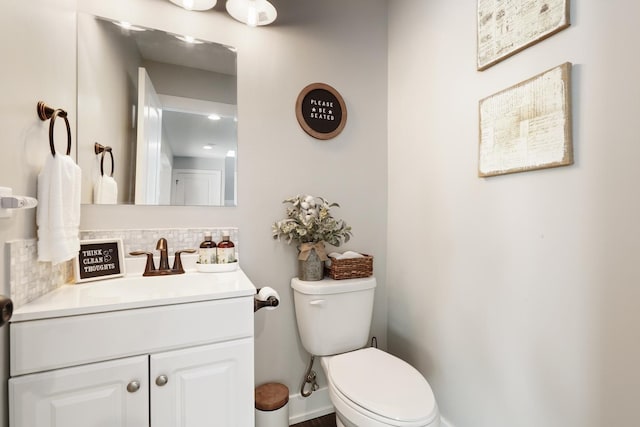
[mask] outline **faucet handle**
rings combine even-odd
[[[184,253],[194,253],[197,251],[194,249],[184,249],[182,250],[176,251],[174,257],[174,262],[172,270],[175,273],[180,274],[184,273],[184,270],[181,259],[181,254]]]
[[[145,269],[143,276],[148,276],[151,272],[156,270],[153,258],[153,254],[152,252],[140,251],[134,251],[129,253],[129,254],[133,256],[137,256],[146,255],[147,259]]]

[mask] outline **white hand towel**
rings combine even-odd
[[[38,229],[38,260],[51,262],[55,264],[74,258],[79,250],[79,242],[81,170],[70,157],[59,153],[54,156],[47,156],[44,166],[38,177],[37,193],[38,197],[38,204],[36,218]]]
[[[347,251],[342,254],[337,252],[333,252],[329,254],[329,256],[337,260],[349,259],[358,258],[362,258],[365,256],[361,254],[353,251]]]
[[[118,189],[117,184],[114,178],[106,175],[102,175],[97,177],[94,187],[94,204],[116,204],[117,202]]]

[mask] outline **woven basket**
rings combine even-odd
[[[338,260],[332,257],[328,257],[331,261],[331,265],[325,269],[328,276],[335,280],[360,278],[369,277],[373,274],[373,258],[371,255],[363,254],[364,258],[355,258]]]

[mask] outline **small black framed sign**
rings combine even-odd
[[[80,242],[80,249],[76,261],[75,269],[76,283],[123,276],[125,272],[124,256],[122,250],[123,243],[121,239],[100,239],[98,240],[84,240]]]
[[[296,116],[300,125],[307,134],[317,139],[325,140],[333,138],[342,132],[346,124],[347,116],[347,111],[345,103],[342,97],[338,91],[329,85],[322,83],[314,83],[305,87],[300,93],[296,102]]]

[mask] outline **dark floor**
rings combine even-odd
[[[296,424],[290,427],[336,427],[335,414],[328,414],[328,415]]]

